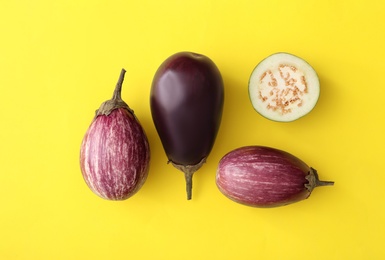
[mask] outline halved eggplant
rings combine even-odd
[[[314,69],[305,61],[298,57],[288,53],[276,53],[261,61],[255,68],[252,73],[249,82],[249,96],[254,109],[263,116],[274,121],[286,122],[293,121],[308,114],[314,107],[318,100],[320,92],[320,85],[318,76]]]

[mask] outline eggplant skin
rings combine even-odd
[[[181,165],[196,165],[208,156],[212,149],[220,126],[224,102],[224,90],[223,81],[220,73],[214,62],[207,57],[203,55],[190,52],[180,52],[171,56],[162,63],[155,74],[152,85],[150,97],[150,102],[152,117],[156,128],[169,161]]]
[[[116,108],[108,115],[100,115],[95,118],[91,124],[85,135],[81,146],[80,161],[81,170],[86,183],[93,192],[104,199],[111,200],[124,200],[135,194],[142,186],[147,178],[149,170],[150,153],[148,141],[143,129],[133,114],[125,108]]]
[[[282,206],[303,200],[309,197],[311,192],[304,186],[309,182],[306,178],[310,170],[309,166],[298,158],[284,151],[273,148],[261,146],[246,146],[234,150],[225,155],[220,161],[218,167],[216,177],[216,184],[220,191],[228,198],[238,203],[254,207],[275,207]]]

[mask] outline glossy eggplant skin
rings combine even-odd
[[[216,182],[217,186],[222,193],[231,200],[241,204],[254,207],[267,208],[287,205],[307,199],[315,188],[321,186],[329,186],[335,183],[331,181],[321,181],[318,176],[317,171],[295,156],[287,152],[270,147],[258,146],[244,146],[236,149],[228,153],[220,160],[217,171],[216,178]]]
[[[137,193],[146,181],[149,172],[150,156],[150,149],[148,140],[145,132],[139,121],[135,115],[133,110],[122,100],[121,95],[122,86],[126,70],[122,69],[114,91],[112,99],[103,102],[98,110],[82,141],[80,152],[80,166],[83,177],[87,185],[94,193],[102,198],[109,200],[125,200]]]
[[[108,115],[98,115],[93,121],[85,135],[81,145],[80,164],[83,177],[87,185],[94,193],[102,198],[109,200],[125,200],[137,193],[146,181],[149,172],[150,154],[150,149],[147,137],[143,129],[138,120],[132,112],[125,108],[116,108]]]
[[[186,166],[187,165],[195,165],[199,163],[207,157],[212,149],[219,129],[222,115],[224,100],[224,89],[222,77],[216,65],[207,57],[203,55],[189,52],[181,52],[173,55],[163,62],[157,71],[154,77],[150,97],[151,112],[154,123],[169,161],[175,164]]]

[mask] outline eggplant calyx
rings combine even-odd
[[[129,107],[122,99],[121,96],[122,85],[123,83],[126,70],[123,68],[121,71],[119,78],[114,91],[113,96],[111,100],[108,100],[102,103],[100,107],[96,112],[95,118],[96,117],[100,115],[104,115],[108,116],[112,111],[119,108],[123,108],[128,110],[132,115],[135,112],[131,109]]]
[[[175,163],[170,160],[169,162],[171,162],[174,167],[183,172],[185,176],[186,186],[187,200],[191,200],[192,196],[192,179],[193,175],[197,170],[201,168],[206,161],[206,157],[204,157],[200,162],[194,165],[183,165]]]
[[[308,190],[311,193],[314,188],[321,186],[330,186],[334,185],[334,182],[332,181],[323,181],[319,180],[318,174],[316,170],[313,168],[311,166],[308,175],[305,177],[308,181],[308,183],[304,185]]]

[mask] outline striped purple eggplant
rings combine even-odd
[[[316,170],[310,167],[305,163],[293,155],[281,150],[273,148],[261,146],[246,146],[234,150],[225,155],[220,161],[218,167],[216,177],[216,184],[219,189],[225,196],[234,201],[246,205],[256,207],[275,207],[282,206],[303,200],[308,198],[315,187],[329,185],[333,185],[335,182],[325,181],[320,181]]]
[[[97,195],[108,200],[124,200],[132,196],[142,187],[148,175],[150,158],[150,153],[148,139],[143,129],[133,112],[129,107],[121,98],[121,90],[126,70],[122,69],[120,76],[113,95],[113,98],[103,103],[97,111],[95,116],[82,141],[80,155],[80,164],[83,177],[89,188]]]

